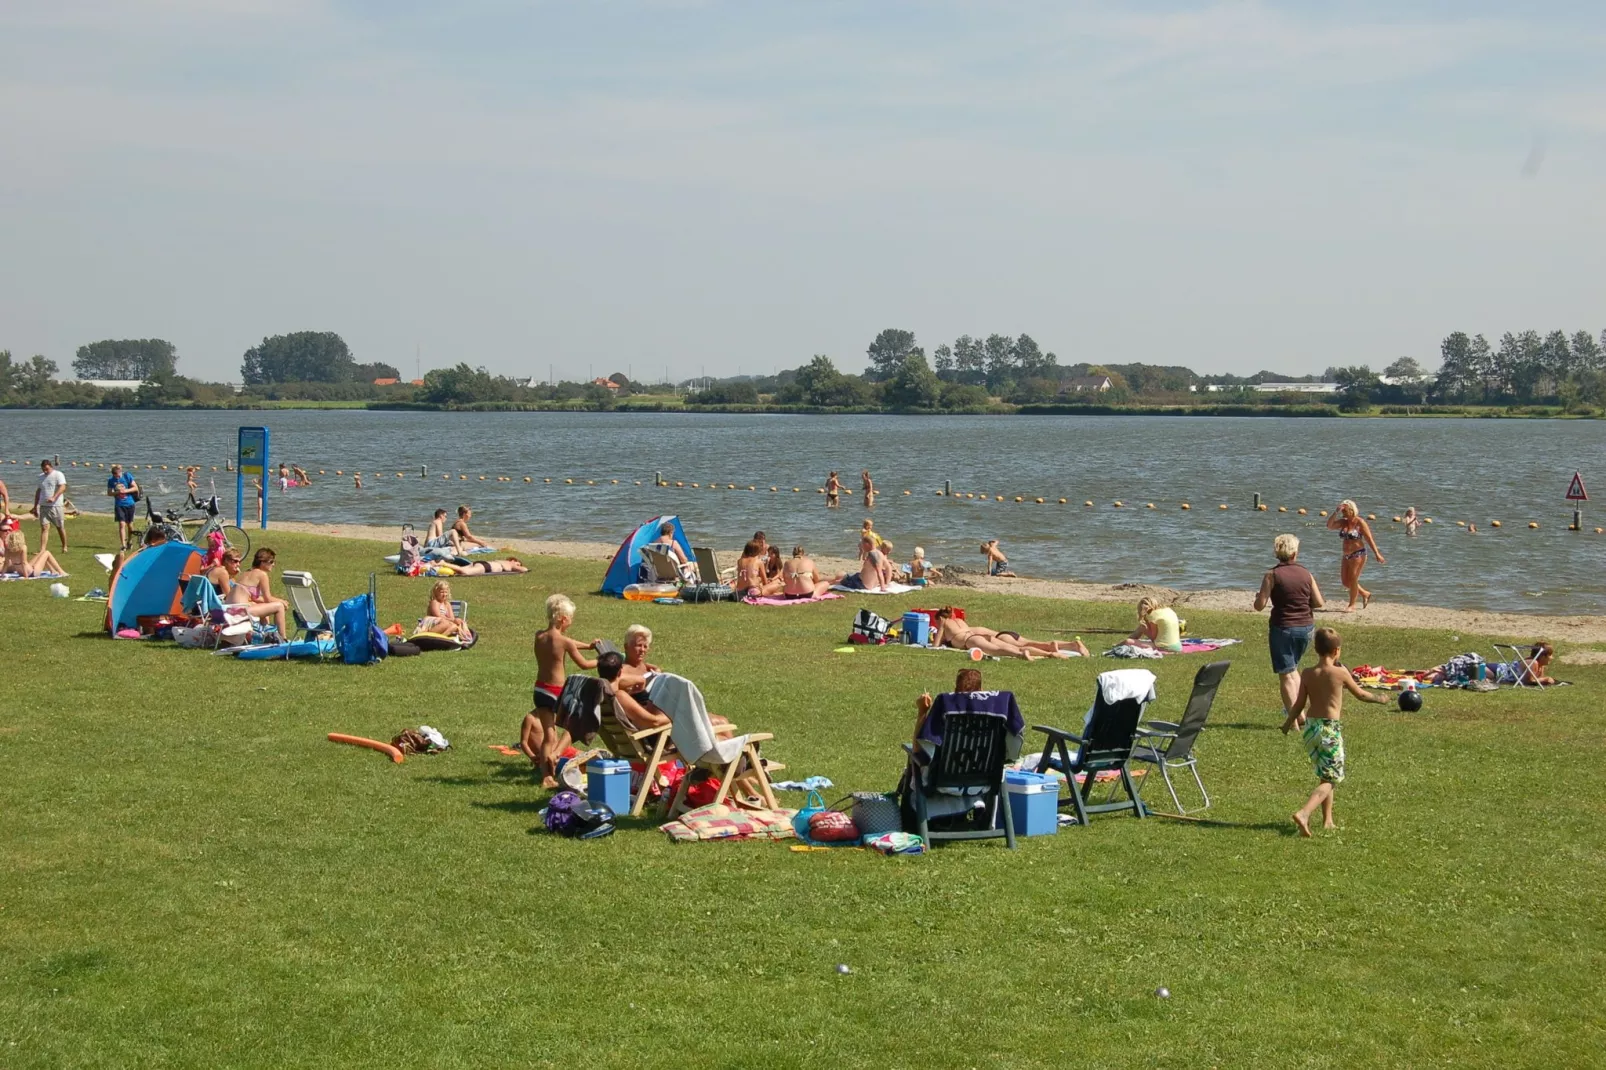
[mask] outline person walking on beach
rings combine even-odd
[[[1296,535],[1285,533],[1274,538],[1274,551],[1279,563],[1266,573],[1254,600],[1256,613],[1270,605],[1271,611],[1268,639],[1273,672],[1278,675],[1283,710],[1287,713],[1297,699],[1299,686],[1299,663],[1309,646],[1314,629],[1313,611],[1325,605],[1315,578],[1304,566],[1297,563],[1300,542]]]
[[[1303,837],[1311,837],[1309,821],[1318,807],[1323,811],[1323,829],[1333,829],[1333,790],[1344,780],[1346,759],[1341,723],[1343,699],[1346,692],[1364,702],[1387,705],[1388,698],[1363,690],[1355,681],[1349,670],[1338,663],[1341,652],[1341,641],[1337,632],[1329,627],[1315,631],[1314,641],[1319,660],[1317,665],[1301,673],[1299,693],[1282,726],[1283,734],[1298,727],[1319,782],[1306,804],[1291,816]]]
[[[38,518],[40,525],[40,550],[48,549],[48,529],[53,526],[58,534],[61,552],[66,553],[68,548],[64,522],[64,504],[67,487],[66,478],[48,459],[41,462],[41,474],[35,494],[33,512]]]
[[[4,482],[0,480],[0,517],[8,517],[10,514],[10,504],[9,491]]]
[[[1345,612],[1353,611],[1357,597],[1361,599],[1362,609],[1369,605],[1371,592],[1360,585],[1360,580],[1369,548],[1381,566],[1386,563],[1376,543],[1369,525],[1359,514],[1358,507],[1354,500],[1344,499],[1327,521],[1327,527],[1340,533],[1342,546],[1341,579],[1350,596]]]
[[[828,508],[838,508],[841,486],[837,471],[830,471],[825,489],[827,505]]]
[[[107,496],[114,497],[114,516],[118,527],[120,548],[127,549],[130,541],[130,531],[134,516],[135,506],[140,489],[135,478],[124,472],[120,464],[113,464],[111,471],[111,475],[107,482]]]
[[[864,498],[866,509],[873,509],[875,502],[876,489],[869,471],[865,468],[861,473]]]

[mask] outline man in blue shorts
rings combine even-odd
[[[107,482],[107,495],[114,498],[114,514],[118,526],[121,548],[127,549],[130,539],[130,529],[134,518],[135,506],[140,489],[135,478],[124,472],[120,464],[113,464],[111,471],[111,476]]]

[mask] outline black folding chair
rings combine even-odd
[[[1016,847],[1008,794],[1004,789],[1005,748],[1009,725],[1004,717],[988,713],[956,712],[945,715],[942,728],[942,742],[924,767],[915,760],[916,748],[907,742],[903,746],[910,756],[900,790],[903,794],[901,804],[906,811],[912,809],[919,834],[927,844],[943,840],[964,840],[1003,837],[1011,850]],[[972,828],[931,830],[928,798],[938,796],[953,797],[940,789],[960,789]],[[979,821],[974,804],[979,800],[983,802]],[[965,794],[966,789],[983,789],[981,794]]]
[[[1150,763],[1159,771],[1180,815],[1210,808],[1211,803],[1197,769],[1195,746],[1197,738],[1204,727],[1220,684],[1231,664],[1226,660],[1203,666],[1196,675],[1192,690],[1179,722],[1149,721],[1140,724],[1132,760]],[[1170,772],[1185,769],[1192,774],[1203,800],[1203,805],[1191,811],[1182,806]]]
[[[1043,774],[1051,769],[1064,773],[1078,824],[1085,825],[1090,814],[1131,810],[1138,819],[1148,816],[1128,769],[1137,736],[1137,727],[1146,703],[1136,697],[1108,703],[1100,686],[1090,722],[1081,736],[1049,726],[1033,725],[1048,737],[1036,771]],[[1118,771],[1120,790],[1124,790],[1127,799],[1119,799],[1114,789],[1108,802],[1093,804],[1088,799],[1099,775],[1111,771]],[[1075,757],[1070,754],[1068,742],[1078,745]]]

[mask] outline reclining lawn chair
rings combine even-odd
[[[898,792],[901,812],[913,816],[914,829],[928,844],[942,840],[965,840],[1003,837],[1009,849],[1016,847],[1009,797],[1003,781],[1011,737],[1018,741],[1024,725],[1013,695],[1007,691],[939,694],[921,730],[921,743],[935,743],[927,761],[923,745],[903,743],[909,758]],[[972,827],[963,829],[931,828],[933,802],[949,813],[935,816],[967,817]],[[982,706],[1003,707],[1010,713],[999,712]]]
[[[1080,735],[1043,725],[1032,726],[1048,737],[1036,771],[1043,774],[1051,769],[1064,773],[1078,823],[1085,826],[1090,814],[1130,810],[1140,819],[1147,815],[1127,766],[1134,752],[1139,720],[1147,704],[1154,699],[1155,674],[1143,668],[1106,671],[1098,676],[1096,698],[1085,719]],[[1112,787],[1110,801],[1091,805],[1087,800],[1100,773],[1118,771],[1120,788],[1127,794],[1127,800],[1116,800],[1117,789]],[[1075,756],[1070,755],[1067,741],[1077,744]]]
[[[1182,716],[1178,722],[1150,721],[1140,724],[1131,760],[1151,763],[1160,773],[1179,813],[1184,815],[1209,808],[1211,803],[1198,772],[1194,750],[1197,738],[1204,727],[1218,689],[1231,664],[1226,660],[1205,665],[1198,672]],[[1203,805],[1191,811],[1183,807],[1170,774],[1174,770],[1186,769],[1192,774],[1203,800]]]
[[[692,565],[683,567],[668,553],[650,546],[644,546],[640,552],[654,576],[653,582],[683,584],[696,581],[695,576],[686,574],[696,567]]]
[[[711,584],[717,584],[724,580],[727,572],[733,579],[736,570],[734,566],[723,571],[718,568],[713,550],[707,547],[693,547],[693,554],[698,570],[699,582]]]
[[[774,810],[777,806],[767,771],[785,768],[777,763],[766,763],[759,751],[759,743],[775,738],[769,733],[754,733],[725,737],[717,734],[700,692],[689,680],[669,673],[658,673],[650,682],[648,692],[649,701],[671,718],[669,737],[687,768],[687,773],[664,814],[670,820],[688,809],[685,798],[697,769],[717,773],[721,784],[713,803],[723,805],[737,777],[750,776],[757,780],[764,805]]]
[[[323,602],[317,582],[308,571],[285,570],[281,575],[294,620],[300,629],[302,638],[310,638],[321,633],[333,633],[332,615]]]

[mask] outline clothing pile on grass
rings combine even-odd
[[[1395,691],[1430,688],[1459,689],[1484,692],[1518,684],[1525,676],[1525,667],[1517,661],[1487,661],[1474,651],[1456,655],[1439,668],[1426,670],[1399,670],[1377,665],[1363,665],[1350,669],[1358,684],[1370,689]],[[1558,681],[1556,686],[1564,686],[1568,682]]]

